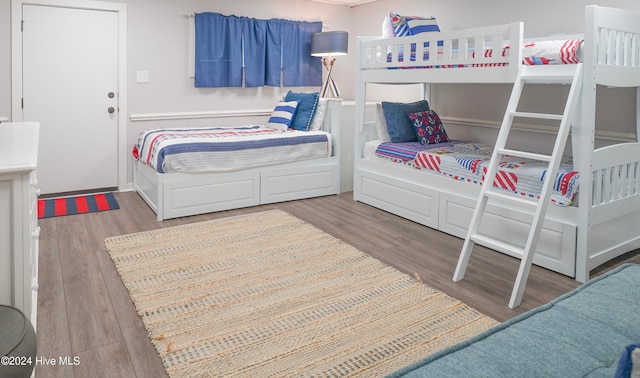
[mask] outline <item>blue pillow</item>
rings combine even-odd
[[[289,91],[285,97],[285,101],[298,101],[298,106],[291,125],[291,128],[302,131],[308,131],[317,108],[319,99],[319,92],[307,93],[297,93]]]
[[[286,102],[281,100],[274,109],[266,125],[266,127],[272,128],[277,130],[286,131],[291,125],[292,121],[297,109],[298,101],[292,101]]]
[[[382,107],[384,116],[391,142],[396,143],[417,141],[416,133],[412,124],[412,123],[407,116],[407,113],[414,113],[424,111],[429,111],[429,106],[427,100],[422,100],[412,103],[404,103],[382,102]]]

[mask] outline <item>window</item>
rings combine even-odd
[[[200,13],[195,15],[195,87],[243,87],[257,87],[266,85],[273,86],[320,86],[322,81],[321,59],[310,56],[311,34],[322,31],[322,22],[291,21],[280,19],[261,20],[247,17],[227,16],[216,13]]]

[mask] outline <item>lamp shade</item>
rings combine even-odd
[[[335,56],[346,55],[348,51],[348,33],[344,31],[331,31],[325,32],[315,33],[311,35],[311,56],[328,56],[330,55]]]

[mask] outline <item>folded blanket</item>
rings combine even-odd
[[[570,40],[553,40],[534,42],[525,44],[523,50],[523,64],[528,65],[568,64],[578,64],[581,60],[581,49],[582,39],[572,39]]]

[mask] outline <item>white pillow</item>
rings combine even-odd
[[[388,14],[384,17],[383,22],[381,27],[382,37],[383,38],[387,39],[388,38],[394,37],[394,32],[392,24],[391,26],[390,14]]]
[[[391,139],[388,132],[386,121],[384,115],[383,109],[381,103],[376,103],[376,127],[378,138],[382,141],[390,141]]]
[[[317,105],[316,111],[313,118],[308,130],[311,131],[321,130],[324,120],[326,112],[328,105],[328,98],[319,98],[318,107]]]
[[[298,101],[280,101],[276,106],[269,119],[265,126],[276,130],[286,131],[290,127],[295,113],[298,105]]]

